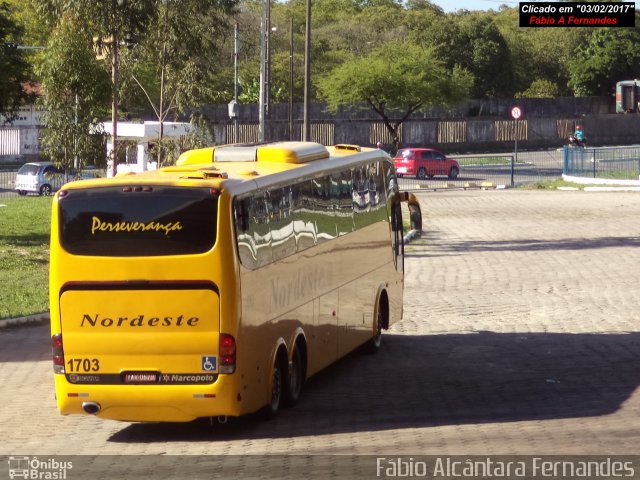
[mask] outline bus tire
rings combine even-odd
[[[378,303],[376,318],[376,330],[374,335],[365,345],[365,351],[370,354],[374,354],[378,352],[382,343],[382,328],[388,328],[388,301],[385,293],[383,292],[380,296]]]
[[[305,369],[301,350],[298,344],[296,344],[293,351],[291,362],[288,372],[287,381],[284,386],[284,405],[289,407],[296,404],[300,397],[305,379]]]
[[[270,379],[269,402],[264,409],[264,415],[265,419],[271,419],[275,417],[283,401],[283,394],[286,372],[286,353],[284,357],[285,361],[282,360],[283,356],[282,351],[278,351],[271,372]]]

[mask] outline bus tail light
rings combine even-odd
[[[65,374],[65,365],[63,348],[62,337],[61,333],[55,333],[51,338],[53,365],[54,373],[59,374]]]
[[[235,372],[236,362],[236,343],[234,337],[228,334],[221,333],[219,337],[219,372],[222,374],[231,374]]]

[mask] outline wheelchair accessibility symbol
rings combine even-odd
[[[204,371],[215,371],[216,369],[216,360],[217,360],[215,356],[202,356],[201,359],[201,370]]]

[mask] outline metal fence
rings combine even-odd
[[[469,188],[489,186],[514,186],[554,179],[562,176],[563,154],[562,150],[548,150],[544,151],[525,151],[509,154],[459,155],[451,156],[459,162],[460,170],[456,179],[450,179],[444,175],[424,180],[419,180],[414,177],[403,177],[399,179],[399,187],[403,190],[439,189],[448,188]]]
[[[563,173],[570,176],[595,178],[608,181],[631,180],[638,181],[640,176],[640,147],[635,145],[630,147],[614,147],[586,148],[564,147],[563,158]]]
[[[2,165],[0,168],[0,198],[6,198],[17,197],[18,193],[15,190],[15,181],[17,172],[21,165]],[[106,175],[106,171],[99,169],[91,169],[82,170],[82,178],[101,177]],[[71,180],[75,177],[69,175],[68,179]],[[33,193],[29,193],[29,195],[36,195]],[[67,180],[63,180],[62,183]]]
[[[4,198],[8,197],[17,196],[14,190],[15,186],[15,181],[16,173],[19,167],[20,166],[2,166],[0,169],[0,198]]]
[[[408,190],[481,187],[490,184],[494,186],[502,185],[510,186],[541,181],[561,177],[563,170],[563,150],[549,150],[548,151],[520,152],[513,154],[461,155],[454,157],[460,165],[460,172],[456,179],[450,179],[443,175],[424,180],[419,180],[414,177],[403,177],[399,179],[399,185],[402,190]],[[14,190],[14,184],[17,167],[9,168],[0,169],[0,198],[17,196]],[[578,164],[577,159],[571,164]],[[640,157],[637,153],[636,160]]]

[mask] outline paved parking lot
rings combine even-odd
[[[0,330],[0,423],[4,432],[0,455],[107,454],[280,455],[589,454],[637,454],[640,443],[640,312],[640,193],[611,193],[461,190],[421,194],[425,234],[406,249],[405,318],[384,337],[384,347],[375,357],[354,353],[311,380],[299,404],[268,423],[251,417],[211,429],[206,421],[185,425],[155,425],[116,423],[88,417],[60,417],[54,407],[47,325]]]

